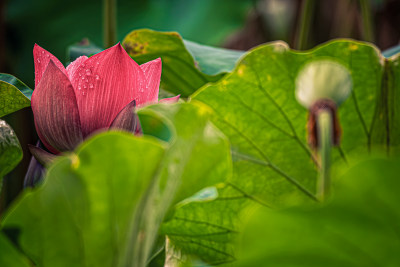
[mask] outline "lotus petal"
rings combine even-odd
[[[24,179],[24,185],[23,183],[24,188],[28,187],[32,187],[42,180],[43,177],[45,172],[43,165],[38,162],[35,157],[32,156],[26,173]],[[39,140],[36,145],[35,147],[43,149],[43,146],[40,140]]]
[[[37,161],[35,157],[32,156],[26,173],[24,179],[24,187],[34,187],[37,183],[41,181],[44,176],[45,170],[45,168]]]
[[[159,90],[161,74],[162,70],[162,63],[160,58],[156,58],[158,59],[153,60],[141,65],[140,66],[143,71],[145,75],[146,82],[146,86],[145,90],[139,92],[138,98],[136,99],[138,107],[144,106],[146,104],[157,103],[158,99]]]
[[[117,129],[124,130],[129,132],[134,133],[137,127],[138,122],[138,118],[134,111],[134,110],[136,106],[136,102],[137,101],[133,100],[120,111],[110,126],[110,129]]]
[[[35,87],[38,85],[44,73],[49,63],[51,59],[55,64],[61,71],[65,73],[65,69],[63,65],[56,57],[46,50],[39,46],[39,45],[35,44],[34,47],[33,52],[35,68]]]
[[[144,90],[145,86],[145,78],[142,70],[136,62],[132,60],[120,44],[114,46],[87,59],[84,63],[79,65],[77,69],[73,74],[71,80],[76,93],[77,102],[80,114],[83,136],[85,137],[96,130],[109,127],[114,119],[121,110],[128,104],[138,96],[140,91]]]
[[[83,140],[78,107],[73,87],[68,78],[56,65],[51,59],[41,80],[32,94],[31,103],[34,116],[36,129],[39,136],[45,146],[52,152],[56,153],[60,151],[67,151],[72,149]]]
[[[39,147],[28,144],[28,148],[33,157],[42,165],[45,166],[51,163],[57,156],[48,152],[43,149]]]
[[[79,68],[79,66],[85,62],[88,58],[87,56],[81,56],[74,61],[69,64],[66,69],[67,74],[71,81],[74,74]]]

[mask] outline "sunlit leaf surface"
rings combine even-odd
[[[371,151],[383,151],[392,154],[398,150],[400,138],[399,129],[399,93],[400,85],[395,78],[399,71],[397,56],[385,61],[378,50],[369,44],[347,40],[338,40],[320,46],[312,50],[304,52],[292,51],[285,43],[277,42],[258,47],[244,56],[233,72],[215,84],[205,86],[193,95],[192,99],[204,102],[215,111],[215,124],[229,137],[234,161],[233,177],[227,184],[231,192],[228,199],[222,191],[220,198],[203,202],[196,202],[177,207],[174,217],[165,223],[164,231],[176,247],[211,263],[230,262],[236,258],[230,243],[238,229],[233,226],[240,223],[238,214],[247,203],[257,203],[271,208],[301,203],[316,203],[315,194],[317,168],[306,140],[307,111],[295,99],[295,83],[297,74],[304,64],[317,59],[333,60],[342,64],[350,71],[353,81],[353,90],[351,96],[342,105],[339,110],[339,117],[343,130],[341,145],[334,150],[334,161],[340,164],[345,164],[351,155]],[[231,223],[231,231],[218,233],[217,228],[224,229],[226,220]],[[202,230],[198,236],[190,236],[186,229],[196,232]],[[179,219],[183,217],[192,219],[184,224]],[[204,225],[209,226],[207,230],[202,229]]]

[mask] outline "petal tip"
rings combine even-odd
[[[62,72],[57,65],[52,59],[50,59],[45,70],[45,73],[48,69],[52,71],[58,70]]]

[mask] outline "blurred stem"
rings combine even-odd
[[[318,179],[317,184],[317,197],[322,201],[326,198],[329,193],[330,189],[330,163],[331,159],[332,135],[332,119],[330,111],[324,110],[317,113],[317,119],[318,141],[319,145],[318,150],[320,158],[320,170]]]
[[[116,44],[117,39],[117,35],[116,14],[116,9],[117,3],[116,5],[117,0],[103,0],[103,16],[104,38],[104,48],[108,48]]]
[[[373,34],[372,23],[371,14],[371,10],[369,0],[359,0],[360,4],[362,18],[363,24],[363,30],[364,40],[369,42],[373,42],[374,41]]]
[[[315,5],[316,1],[314,0],[303,0],[301,10],[300,18],[299,29],[297,34],[296,49],[303,50],[308,48],[307,45],[309,38],[310,27],[314,14]]]

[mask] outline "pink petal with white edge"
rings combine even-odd
[[[72,77],[73,77],[75,72],[79,69],[79,66],[85,62],[88,58],[87,56],[80,56],[74,61],[69,64],[66,69],[66,72],[71,81],[72,81]],[[74,87],[74,84],[73,85]]]
[[[180,95],[177,95],[177,96],[169,98],[162,99],[158,102],[161,103],[165,103],[170,104],[178,102],[180,98]]]
[[[39,45],[35,44],[34,47],[33,52],[35,68],[35,87],[38,85],[48,64],[49,64],[50,60],[52,60],[55,64],[61,71],[65,73],[65,69],[63,65],[56,57],[46,50],[39,46]]]
[[[55,64],[51,59],[48,65],[39,84],[36,87],[32,95],[31,102],[37,132],[39,137],[47,148],[54,153],[72,150],[83,140],[80,121],[79,112],[73,87],[68,78]]]
[[[73,74],[71,80],[75,90],[81,121],[83,136],[86,137],[92,132],[98,129],[108,128],[118,113],[129,103],[137,97],[144,86],[145,79],[143,72],[139,66],[126,52],[119,43],[116,45],[89,58],[84,63],[79,65],[77,69]]]
[[[162,63],[160,58],[156,58],[158,59],[153,60],[141,65],[140,66],[144,72],[146,80],[146,89],[138,94],[139,96],[136,100],[139,107],[146,104],[157,103],[158,99],[159,90],[162,68]]]

